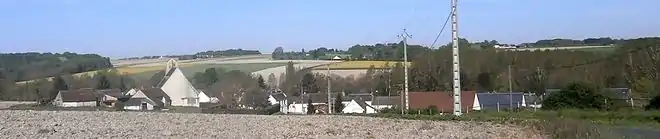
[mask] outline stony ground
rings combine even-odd
[[[143,112],[110,112],[98,111],[94,112],[72,111],[20,111],[0,110],[0,138],[343,138],[394,138],[398,139],[405,138],[476,138],[480,139],[515,138],[533,139],[541,137],[523,128],[489,123],[445,121],[418,121],[349,116],[279,116],[245,115],[195,114]]]

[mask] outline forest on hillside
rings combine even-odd
[[[113,67],[109,59],[96,54],[81,54],[65,52],[66,53],[14,53],[0,54],[0,78],[5,82],[15,82],[44,78],[57,75],[70,74],[105,69]]]
[[[526,92],[542,94],[549,88],[561,88],[572,82],[586,82],[601,88],[612,88],[617,87],[632,88],[634,98],[647,99],[656,96],[660,85],[659,67],[660,63],[660,38],[640,38],[638,39],[624,40],[614,53],[606,53],[595,51],[572,51],[566,50],[544,51],[507,51],[495,49],[485,49],[470,47],[464,47],[461,51],[461,85],[463,90],[473,90],[481,92],[509,92],[509,79],[511,82],[511,90],[517,92]],[[451,50],[447,46],[442,48],[418,52],[411,57],[412,67],[410,67],[409,84],[411,91],[451,91],[452,81]],[[393,64],[391,69],[370,69],[365,77],[361,78],[349,77],[331,77],[332,91],[343,91],[355,93],[366,93],[371,92],[380,95],[398,95],[403,89],[403,66]],[[279,85],[278,87],[294,96],[300,94],[299,92],[325,92],[326,76],[319,74],[313,74],[308,70],[296,70],[290,65],[281,83],[266,83]],[[373,49],[387,49],[384,45]]]

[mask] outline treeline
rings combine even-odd
[[[268,102],[267,86],[262,76],[254,77],[248,73],[236,70],[229,71],[222,68],[209,68],[202,72],[196,73],[193,78],[193,83],[197,88],[201,88],[205,93],[205,94],[217,97],[222,105],[233,107],[238,106],[246,106],[263,108],[267,106]]]
[[[37,101],[46,103],[52,100],[59,91],[60,90],[71,90],[85,88],[106,89],[117,88],[125,91],[126,89],[136,87],[136,83],[131,77],[123,76],[115,72],[109,72],[113,70],[109,70],[107,71],[101,71],[92,76],[83,75],[74,77],[70,74],[66,74],[55,76],[52,80],[40,79],[34,81],[21,84],[17,84],[4,82],[4,84],[0,86],[0,100],[27,101]]]
[[[555,47],[576,46],[598,46],[609,45],[620,44],[624,43],[625,39],[614,39],[607,37],[603,37],[599,38],[589,38],[581,40],[567,39],[554,39],[540,40],[533,43],[526,43],[522,44],[522,45],[530,47]]]
[[[224,56],[233,56],[252,55],[257,55],[262,53],[257,50],[245,50],[238,48],[240,49],[233,49],[214,51],[209,51],[196,53],[195,55],[200,56],[221,57]]]
[[[507,92],[511,90],[515,92],[527,92],[544,94],[546,89],[561,88],[572,82],[588,82],[599,88],[632,88],[634,98],[648,99],[654,97],[659,90],[656,86],[660,86],[660,71],[656,65],[660,65],[660,38],[640,38],[638,39],[624,40],[614,53],[607,53],[588,51],[571,51],[567,50],[545,51],[506,51],[494,49],[483,49],[479,47],[462,47],[461,52],[461,86],[463,90],[473,90],[481,92]],[[411,91],[451,91],[452,83],[452,64],[451,49],[447,47],[417,52],[410,57],[412,64],[409,76],[409,86]],[[332,92],[340,91],[360,93],[367,92],[373,92],[379,95],[398,95],[403,88],[404,78],[402,65],[391,65],[390,69],[369,69],[365,77],[331,77]],[[327,83],[325,75],[315,74],[309,70],[295,69],[291,64],[287,69],[286,74],[280,75],[280,82],[268,80],[270,86],[278,85],[284,91],[293,95],[297,95],[301,92],[325,92]],[[365,53],[386,49],[391,49],[392,45],[375,45]],[[392,59],[399,57],[394,55]]]
[[[336,49],[330,49],[323,47],[315,49],[309,51],[305,51],[305,49],[303,49],[299,52],[291,51],[286,53],[282,47],[278,47],[273,51],[272,55],[272,59],[279,60],[316,60],[323,59],[325,60],[333,58],[335,56],[343,55],[347,54],[347,51]]]
[[[66,52],[64,53],[18,53],[0,54],[0,77],[6,82],[14,82],[30,80],[44,78],[58,75],[78,73],[114,67],[110,62],[109,58],[94,54],[79,54]]]

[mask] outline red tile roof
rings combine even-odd
[[[410,106],[411,109],[424,109],[430,106],[435,105],[438,109],[438,111],[443,112],[453,112],[453,98],[452,93],[448,92],[409,92]],[[464,112],[471,108],[474,102],[475,97],[476,93],[475,91],[463,91],[461,95],[461,107],[463,112]]]

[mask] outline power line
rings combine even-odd
[[[452,10],[447,17],[441,29],[437,35],[435,39],[431,45],[430,46],[432,49],[433,47],[437,42],[442,33],[446,27],[446,26],[449,22],[450,18],[451,20],[451,15],[455,12]]]

